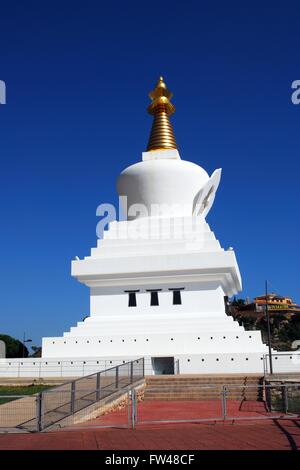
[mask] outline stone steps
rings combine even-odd
[[[173,382],[169,381],[148,381],[146,378],[146,383],[150,386],[156,386],[163,387],[187,385],[193,386],[218,385],[244,385],[242,386],[249,385],[258,385],[258,381],[249,381],[251,380],[243,381],[238,381],[240,380],[233,381],[227,382],[229,381],[219,380],[205,380],[207,381],[196,380],[190,381],[192,380],[186,380],[180,381],[178,380]]]
[[[162,392],[149,390],[145,392],[145,400],[199,400],[220,399],[222,393],[218,392],[204,392],[200,389],[193,392],[185,392],[187,391],[179,392],[172,392],[174,391],[166,392]],[[261,395],[258,393],[251,393],[243,391],[239,393],[228,393],[227,398],[231,400],[238,400],[242,399],[251,400],[257,400],[261,399]]]
[[[262,395],[262,389],[258,386],[262,384],[262,380],[261,376],[219,375],[204,376],[198,375],[193,376],[175,375],[170,376],[154,376],[146,377],[146,386],[144,400],[216,400],[220,399],[223,384],[227,386],[227,398],[234,400],[241,400],[243,399],[256,401],[261,399]]]

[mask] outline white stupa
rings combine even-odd
[[[259,331],[247,331],[226,314],[224,298],[232,296],[241,290],[241,279],[234,251],[223,249],[205,219],[213,204],[221,175],[221,169],[216,170],[211,177],[199,165],[180,159],[169,117],[175,110],[170,101],[171,95],[161,77],[150,96],[152,101],[148,110],[154,117],[148,148],[142,155],[142,161],[128,167],[119,176],[117,186],[119,194],[123,200],[127,221],[113,221],[103,236],[85,259],[72,261],[72,276],[90,288],[90,316],[72,328],[61,337],[43,338],[43,358],[73,358],[80,357],[106,359],[123,362],[132,358],[145,357],[148,373],[172,373],[176,362],[181,373],[262,372],[262,355],[268,352]]]

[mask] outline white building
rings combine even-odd
[[[120,196],[126,196],[128,220],[111,224],[89,256],[72,262],[72,275],[90,288],[90,317],[73,327],[60,338],[43,338],[43,356],[48,358],[71,357],[94,357],[125,360],[129,358],[145,356],[152,365],[155,372],[173,371],[174,361],[179,360],[180,372],[240,372],[245,371],[254,372],[262,368],[262,355],[267,352],[259,331],[246,331],[225,312],[224,296],[232,296],[241,289],[241,279],[234,251],[224,250],[204,219],[211,208],[220,180],[221,170],[216,170],[210,178],[204,169],[193,163],[180,159],[169,117],[175,109],[170,102],[171,95],[161,78],[151,96],[150,113],[155,116],[147,152],[143,153],[142,161],[125,169],[119,177],[117,187]]]
[[[224,297],[233,295],[241,290],[241,278],[234,251],[223,249],[205,219],[213,204],[221,175],[221,169],[216,170],[211,177],[199,165],[180,159],[169,117],[174,111],[174,107],[170,102],[171,94],[161,78],[150,96],[152,102],[147,110],[155,116],[147,151],[143,153],[141,161],[125,169],[119,176],[117,185],[119,194],[122,198],[127,221],[112,222],[103,237],[84,259],[72,261],[72,275],[90,289],[90,316],[59,337],[48,337],[43,339],[43,363],[84,360],[104,364],[122,363],[132,358],[145,357],[147,373],[174,373],[174,362],[182,373],[250,373],[263,372],[267,347],[262,341],[260,331],[247,331],[225,313]],[[299,364],[295,363],[293,353],[279,357],[276,371],[299,370]]]

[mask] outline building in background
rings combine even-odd
[[[258,296],[254,298],[252,302],[250,302],[248,296],[245,302],[243,299],[235,299],[229,303],[228,312],[234,316],[238,313],[245,316],[253,316],[255,317],[264,316],[266,311],[266,305],[267,303],[270,316],[275,315],[282,314],[286,316],[286,318],[290,318],[294,315],[300,315],[300,306],[293,302],[292,298],[285,296],[281,296],[275,293],[269,293],[266,301],[266,295]]]
[[[278,295],[274,293],[267,294],[267,300],[265,295],[263,296],[259,296],[254,298],[253,303],[257,312],[261,311],[265,311],[266,303],[268,304],[268,308],[271,313],[281,312],[282,313],[289,313],[293,314],[296,313],[300,313],[300,306],[293,302],[290,297],[285,297]]]

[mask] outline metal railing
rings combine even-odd
[[[283,353],[280,352],[271,354],[273,370],[273,374],[279,374],[300,373],[300,353],[295,353],[295,351],[291,351],[290,353],[283,352]],[[270,375],[270,354],[264,354],[263,357],[264,377]]]
[[[37,406],[37,424],[38,432],[85,408],[101,400],[106,399],[121,390],[144,378],[144,358],[140,358],[105,370],[66,383],[42,392],[38,395]]]
[[[83,377],[91,374],[96,373],[100,370],[105,370],[111,367],[114,367],[120,364],[120,360],[82,359],[59,359],[25,358],[23,359],[0,359],[0,377],[33,378],[41,378],[46,379],[52,377],[58,378],[61,377],[72,378]]]
[[[25,396],[0,396],[0,428],[15,428],[32,431],[41,431],[84,410],[75,417],[82,421],[96,417],[95,427],[125,426],[134,428],[138,424],[152,423],[250,420],[296,418],[300,418],[300,382],[294,379],[277,383],[269,383],[239,384],[175,385],[173,389],[163,386],[163,391],[156,388],[144,391],[145,362],[142,358],[63,384],[44,391],[37,395]],[[72,424],[67,420],[63,425]],[[151,394],[161,394],[155,397]],[[102,403],[93,407],[98,402]]]
[[[0,401],[0,428],[4,429],[11,428],[16,428],[31,431],[41,431],[50,426],[94,404],[103,400],[108,402],[118,396],[122,392],[126,394],[132,387],[136,386],[137,382],[144,378],[144,358],[140,358],[69,382],[48,389],[35,395],[17,396],[12,396],[4,395]]]
[[[0,396],[0,432],[21,429],[29,431],[36,431],[36,405],[37,397],[34,395],[13,394],[7,393]],[[28,427],[22,428],[23,423],[28,423]]]
[[[276,419],[295,419],[300,417],[300,383],[282,383],[278,385],[213,385],[185,386],[180,392],[180,397],[168,398],[152,399],[136,402],[134,394],[132,406],[134,410],[133,414],[135,421],[134,426],[141,424],[177,423],[188,422],[230,421]],[[153,403],[157,403],[157,407],[153,407]],[[176,406],[173,405],[176,400]]]

